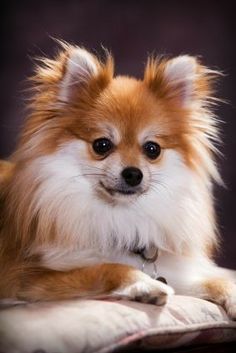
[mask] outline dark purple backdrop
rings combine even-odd
[[[56,46],[50,36],[79,44],[99,52],[102,45],[111,49],[115,56],[117,73],[128,74],[141,77],[147,54],[152,52],[176,55],[185,53],[201,56],[206,65],[223,70],[227,74],[221,80],[218,90],[218,95],[231,103],[227,105],[221,105],[218,110],[219,117],[226,123],[222,125],[224,144],[222,150],[225,156],[220,162],[221,170],[228,190],[217,188],[216,192],[218,217],[224,244],[223,250],[219,257],[218,262],[222,265],[236,268],[236,258],[235,253],[236,243],[235,232],[236,226],[235,191],[236,181],[235,151],[236,143],[235,91],[236,83],[236,64],[235,37],[236,29],[233,2],[207,1],[131,1],[93,0],[35,1],[7,1],[1,15],[1,25],[3,29],[3,38],[1,42],[1,96],[0,133],[0,158],[5,158],[13,151],[19,130],[24,118],[24,81],[32,72],[32,57],[42,55],[53,55]]]

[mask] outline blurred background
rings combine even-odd
[[[24,83],[27,77],[32,73],[33,64],[32,57],[45,55],[52,56],[56,51],[56,44],[50,37],[58,38],[81,45],[100,53],[102,45],[111,50],[115,57],[117,73],[133,75],[137,77],[142,77],[144,65],[148,53],[177,55],[185,53],[200,56],[205,64],[213,68],[223,70],[226,75],[220,81],[218,85],[218,96],[227,100],[230,104],[221,104],[216,112],[224,122],[222,126],[222,133],[224,144],[221,149],[225,156],[219,160],[220,167],[227,189],[216,187],[216,196],[217,214],[224,245],[216,261],[221,265],[236,269],[236,206],[236,163],[235,159],[236,147],[236,101],[235,97],[236,77],[236,52],[235,45],[236,21],[234,7],[234,3],[229,1],[163,1],[139,0],[114,1],[104,0],[24,1],[14,1],[8,0],[1,11],[1,24],[3,36],[1,42],[1,86],[0,141],[0,158],[7,158],[12,152],[16,144],[19,131],[24,119]]]

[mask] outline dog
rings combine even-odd
[[[214,97],[213,86],[217,72],[202,65],[197,58],[186,55],[170,58],[148,57],[143,80],[125,76],[114,76],[114,60],[109,52],[103,61],[83,48],[63,43],[55,59],[42,59],[36,68],[35,75],[31,80],[32,98],[29,107],[29,113],[23,128],[16,151],[7,162],[1,162],[0,198],[0,300],[25,301],[29,302],[105,296],[115,296],[163,306],[173,293],[194,296],[212,301],[223,306],[232,319],[236,319],[236,286],[229,272],[218,267],[214,261],[214,255],[219,245],[212,190],[213,182],[222,183],[215,161],[216,148],[214,143],[219,141],[218,123],[213,110]]]

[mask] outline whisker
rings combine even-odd
[[[167,193],[168,191],[168,187],[163,183],[157,182],[159,183],[152,184],[154,183],[150,184],[150,188],[155,191],[155,192],[160,193],[160,189],[157,187],[162,187]]]
[[[83,176],[106,176],[106,174],[105,173],[101,174],[103,173],[80,173],[82,174],[78,174],[70,178],[75,178]]]
[[[102,174],[107,175],[109,175],[113,177],[113,178],[117,178],[117,175],[116,175],[112,172],[109,170],[108,169],[105,173],[104,170],[105,169],[94,166],[83,166],[83,168],[85,171],[86,172],[94,172],[94,168],[95,169],[98,171],[102,172]]]

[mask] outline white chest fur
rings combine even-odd
[[[39,220],[42,224],[46,222],[55,221],[58,244],[65,238],[70,239],[71,247],[82,250],[97,249],[104,254],[108,253],[115,244],[117,251],[134,248],[136,246],[141,247],[153,244],[160,249],[177,253],[185,251],[200,253],[208,238],[212,236],[212,225],[206,212],[207,194],[207,189],[198,176],[184,164],[179,154],[173,150],[166,150],[161,164],[158,171],[158,181],[154,188],[150,188],[146,194],[141,196],[134,202],[112,205],[97,197],[93,187],[95,181],[90,178],[84,173],[86,161],[82,142],[73,142],[61,148],[56,154],[36,159],[29,168],[32,177],[37,177],[41,182],[34,196],[34,212],[38,214]]]

